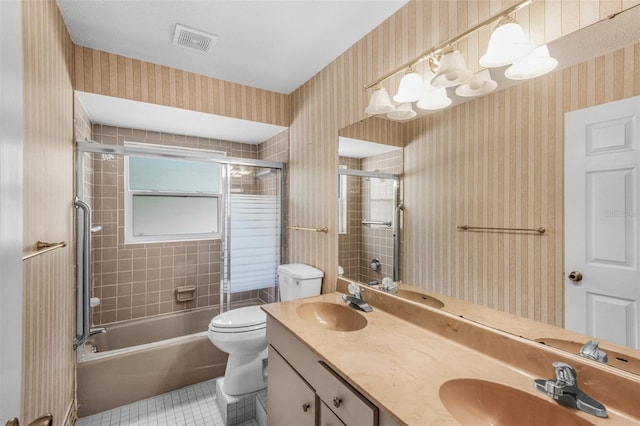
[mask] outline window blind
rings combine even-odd
[[[277,267],[280,263],[281,221],[280,196],[236,194],[231,194],[230,201],[229,257],[230,261],[230,292],[234,293],[276,286]]]

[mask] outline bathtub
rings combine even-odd
[[[220,312],[218,306],[208,308],[119,323],[107,327],[107,332],[93,336],[87,342],[77,366],[77,387],[78,417],[83,417],[189,385],[225,375],[227,354],[219,350],[208,340],[207,333],[208,325],[212,318]],[[242,303],[248,305],[258,303]]]

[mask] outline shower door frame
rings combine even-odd
[[[393,281],[400,281],[399,267],[400,259],[400,236],[401,228],[400,224],[401,218],[400,211],[404,211],[403,203],[400,200],[400,192],[401,176],[398,174],[387,173],[376,171],[368,171],[345,168],[338,168],[338,175],[352,176],[359,177],[369,178],[390,179],[394,180],[393,202],[394,214],[392,226],[393,228],[393,266],[392,274]]]
[[[135,155],[162,158],[166,158],[215,163],[222,165],[222,197],[225,205],[222,219],[226,222],[228,218],[228,204],[230,177],[227,169],[233,165],[276,169],[281,171],[280,180],[280,214],[281,232],[284,228],[286,217],[285,187],[286,175],[286,163],[266,160],[258,160],[226,156],[218,151],[207,152],[206,150],[177,147],[167,147],[149,144],[117,145],[104,144],[89,140],[78,140],[76,144],[76,199],[85,200],[83,174],[85,163],[84,153],[120,155]],[[85,253],[79,243],[80,238],[87,228],[80,221],[76,219],[76,328],[77,332],[74,348],[80,353],[85,342],[91,325],[90,313],[85,312],[88,306],[91,295],[91,286],[89,282],[89,294],[85,294],[82,288],[85,260],[91,263],[91,253]],[[223,225],[221,234],[222,250],[222,265],[220,285],[220,311],[224,312],[224,294],[227,294],[227,305],[230,305],[229,279],[230,269],[227,261],[229,248],[227,227]],[[285,250],[285,234],[280,232],[280,262],[284,258]],[[89,229],[94,224],[88,224]]]

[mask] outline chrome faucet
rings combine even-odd
[[[596,340],[591,340],[582,346],[578,354],[583,357],[603,363],[608,363],[608,358],[607,354],[603,351],[599,349],[599,342]]]
[[[371,306],[362,299],[362,295],[360,287],[356,282],[350,282],[348,286],[348,290],[352,295],[343,295],[343,300],[348,303],[353,307],[357,309],[361,310],[365,312],[370,312],[373,310]]]
[[[398,285],[389,277],[385,277],[382,281],[382,285],[380,286],[380,290],[384,291],[391,294],[396,294],[398,291]]]
[[[608,416],[605,406],[599,402],[591,398],[578,388],[577,383],[577,375],[573,367],[563,362],[554,362],[553,366],[555,370],[556,379],[535,379],[533,385],[535,389],[545,394],[562,405],[569,406],[601,418],[607,418]]]

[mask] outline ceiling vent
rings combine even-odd
[[[173,44],[179,46],[192,50],[203,52],[208,52],[210,48],[217,40],[217,36],[178,24],[176,25],[173,37]]]

